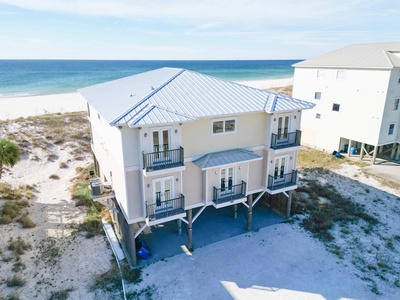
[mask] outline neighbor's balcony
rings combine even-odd
[[[143,152],[143,166],[147,173],[148,172],[155,171],[165,169],[179,167],[184,166],[184,149],[181,147],[177,149],[147,153]]]
[[[281,189],[293,186],[295,186],[297,182],[297,170],[293,170],[291,173],[283,174],[285,175],[274,176],[268,175],[268,184],[267,188],[272,191]]]
[[[185,214],[185,197],[181,193],[180,197],[174,199],[162,201],[156,201],[156,203],[150,204],[146,203],[146,216],[150,221],[154,221],[171,217],[181,214]]]
[[[270,148],[274,149],[275,150],[292,147],[299,146],[300,146],[301,132],[300,130],[296,130],[296,132],[285,133],[281,134],[275,134],[273,133],[271,137],[271,144]]]
[[[242,183],[235,185],[218,188],[214,187],[213,196],[213,202],[217,205],[236,200],[247,197],[246,196],[246,182],[242,181]]]

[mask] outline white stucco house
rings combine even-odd
[[[400,156],[400,137],[399,133],[400,117],[400,42],[388,42],[386,43],[368,43],[354,44],[295,64],[293,92],[293,97],[308,100],[316,105],[313,110],[305,111],[302,118],[302,143],[314,147],[328,151],[338,151],[352,155],[359,155],[361,159],[371,159],[374,164],[377,156],[398,160]]]
[[[192,224],[207,206],[218,208],[242,204],[248,209],[247,230],[251,229],[253,205],[265,194],[286,194],[287,204],[286,215],[290,212],[291,192],[296,189],[297,177],[296,165],[298,152],[300,148],[300,123],[303,110],[313,108],[314,104],[212,77],[184,69],[162,68],[78,90],[87,101],[88,115],[91,124],[92,144],[96,170],[102,185],[110,186],[111,193],[96,189],[93,200],[101,201],[110,207],[116,230],[127,256],[132,264],[136,265],[135,239],[146,227],[177,220],[188,227],[188,249],[192,247]]]

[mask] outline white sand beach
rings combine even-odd
[[[0,98],[0,120],[9,120],[22,117],[35,116],[50,113],[59,113],[78,111],[86,111],[86,103],[82,96],[76,92],[74,93],[33,96],[19,97],[12,97]],[[287,78],[285,79],[264,80],[246,81],[238,81],[238,83],[261,89],[267,89],[273,87],[281,87],[293,84],[293,78]]]

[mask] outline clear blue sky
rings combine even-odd
[[[24,58],[73,59],[270,59],[309,58],[353,43],[366,42],[400,41],[400,1],[389,0],[216,0],[24,0],[0,0],[0,59]]]

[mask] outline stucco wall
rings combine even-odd
[[[256,113],[237,116],[233,116],[236,120],[236,132],[232,133],[213,135],[212,132],[212,119],[199,119],[193,122],[185,123],[182,126],[182,136],[183,146],[185,150],[185,157],[190,157],[202,155],[212,152],[222,151],[228,149],[253,147],[257,146],[264,145],[264,139],[266,127],[266,113]]]
[[[317,69],[309,68],[295,68],[294,78],[293,97],[312,102],[317,104],[314,109],[303,111],[301,127],[306,131],[316,130],[315,139],[315,146],[319,148],[337,150],[339,143],[339,138],[343,137],[354,140],[363,141],[370,144],[375,144],[379,141],[380,127],[383,117],[389,77],[391,72],[387,70],[363,70],[357,69],[345,70],[345,79],[336,79],[337,69],[325,69],[325,76],[322,78],[317,78]],[[339,112],[332,111],[333,103],[340,104]],[[315,92],[321,92],[321,99],[314,99]],[[312,141],[312,133],[304,138],[310,137],[307,142]],[[315,118],[317,113],[320,114],[320,119]]]

